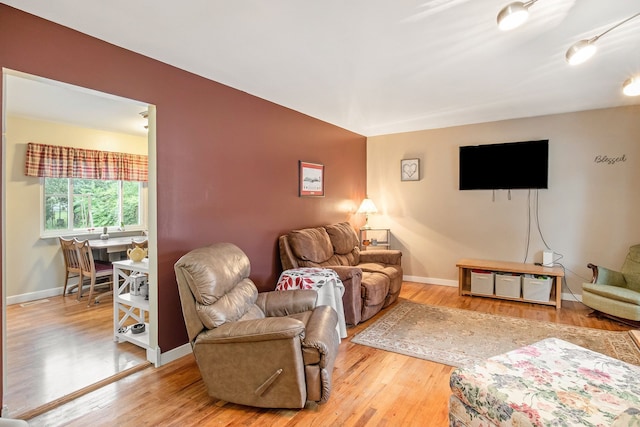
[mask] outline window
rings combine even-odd
[[[144,216],[142,199],[144,183],[135,181],[107,180],[72,178],[42,178],[43,186],[43,211],[42,220],[44,235],[62,235],[77,231],[93,232],[106,227],[111,230],[115,230],[119,227],[124,227],[130,229],[142,229],[146,227]]]
[[[27,145],[25,168],[25,176],[40,177],[43,198],[41,213],[41,236],[48,237],[83,232],[94,233],[106,227],[108,231],[114,231],[120,227],[126,227],[131,230],[143,230],[146,226],[146,217],[143,200],[146,199],[145,184],[148,180],[148,156],[134,154],[102,151],[34,143],[30,141]]]

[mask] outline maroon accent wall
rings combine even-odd
[[[163,353],[187,342],[173,268],[175,261],[189,249],[219,241],[234,242],[246,252],[252,263],[252,277],[261,291],[273,289],[281,269],[277,249],[277,236],[291,229],[348,220],[365,193],[366,179],[366,139],[362,136],[102,41],[4,5],[0,3],[0,66],[157,105],[158,240],[158,291],[159,345]],[[298,160],[325,164],[325,198],[298,198]]]

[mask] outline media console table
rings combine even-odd
[[[487,296],[493,298],[550,305],[554,306],[559,310],[561,307],[561,284],[564,273],[563,269],[559,267],[545,267],[532,264],[472,259],[460,259],[456,265],[459,270],[459,295],[470,295]],[[550,276],[553,280],[549,301],[547,302],[527,300],[523,298],[514,298],[497,295],[473,294],[471,291],[471,271],[476,269],[497,272],[526,274]]]

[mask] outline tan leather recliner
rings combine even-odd
[[[314,307],[317,296],[314,290],[301,290],[259,293],[250,278],[250,261],[240,248],[230,243],[219,243],[190,251],[176,262],[175,270],[187,332],[202,376],[210,396],[233,403],[266,408],[303,408],[308,401],[325,403],[330,395],[332,373],[339,343],[336,328],[338,314],[329,306]]]

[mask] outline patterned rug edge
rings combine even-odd
[[[398,348],[398,346],[373,341],[366,337],[367,333],[377,328],[391,317],[397,315],[397,311],[406,309],[412,305],[447,311],[477,315],[492,319],[496,321],[515,321],[526,322],[531,324],[567,330],[573,329],[586,332],[591,331],[595,334],[606,334],[612,340],[621,340],[630,347],[633,354],[633,360],[626,360],[630,363],[640,365],[640,331],[636,330],[624,331],[610,331],[594,328],[556,323],[542,320],[526,319],[499,314],[483,313],[472,310],[439,306],[417,303],[412,301],[400,300],[397,304],[367,327],[358,333],[351,339],[352,343],[392,352],[454,367],[476,362],[478,358],[470,357],[460,353],[456,355],[457,362],[452,361],[450,356],[444,357],[431,353],[427,355],[417,346],[406,349]],[[609,355],[618,359],[615,355]]]

